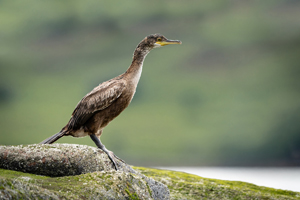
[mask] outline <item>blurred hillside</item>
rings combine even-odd
[[[137,44],[146,36],[153,33],[160,33],[171,39],[181,40],[183,44],[153,50],[146,58],[141,79],[135,96],[130,107],[105,129],[101,138],[106,147],[132,165],[300,165],[300,11],[300,2],[295,0],[237,1],[149,1],[123,1],[118,4],[105,1],[43,1],[29,0],[27,1],[0,1],[0,8],[0,137],[0,144],[11,145],[37,143],[59,131],[68,121],[72,112],[79,100],[99,83],[123,73],[130,65],[133,52]],[[58,142],[94,145],[88,137],[79,139],[65,137]]]

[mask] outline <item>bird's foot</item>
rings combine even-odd
[[[117,159],[124,163],[125,163],[125,161],[116,156],[113,152],[108,150],[105,148],[105,150],[102,149],[108,156],[111,161],[112,161],[114,166],[116,170],[117,172],[118,170],[118,168],[116,160]]]
[[[112,152],[115,158],[116,158],[122,162],[125,163],[125,161],[117,156]]]
[[[116,157],[114,153],[113,152],[106,149],[104,149],[106,150],[102,149],[108,156],[109,158],[112,162],[117,172],[118,170],[118,168],[117,163],[115,159],[116,158],[119,158],[117,157]]]
[[[117,171],[118,171],[118,168],[116,160],[117,159],[123,162],[124,163],[125,163],[124,160],[123,160],[118,157],[111,151],[107,150],[103,144],[102,144],[100,140],[96,135],[92,134],[91,136],[90,134],[91,139],[94,141],[98,148],[105,152],[109,158],[113,163],[114,166]]]

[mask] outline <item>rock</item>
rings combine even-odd
[[[49,177],[20,172],[9,170],[0,169],[0,199],[92,199],[153,199],[150,195],[151,191],[148,187],[144,180],[139,178],[137,174],[122,172],[110,171],[94,172],[75,176],[55,177]],[[296,192],[281,190],[258,186],[249,183],[203,178],[198,176],[180,172],[137,167],[132,167],[137,171],[139,171],[148,177],[152,177],[154,180],[162,182],[170,187],[170,199],[174,200],[193,199],[210,199],[214,200],[219,199],[225,200],[238,199],[293,200],[300,199],[300,193]],[[158,197],[155,199],[164,199]]]
[[[106,171],[115,170],[112,163],[105,153],[101,150],[96,148],[84,145],[68,144],[56,144],[44,145],[34,144],[32,145],[6,146],[0,146],[0,168],[13,170],[53,177],[76,175],[78,175],[98,171]],[[116,161],[120,171],[135,173],[135,171],[128,165],[118,160]]]
[[[169,199],[169,190],[165,185],[151,178],[149,178],[134,170],[127,164],[117,160],[119,171],[115,170],[112,163],[105,153],[96,148],[83,145],[67,144],[59,144],[43,145],[35,144],[33,145],[5,146],[0,146],[0,168],[28,173],[53,177],[63,177],[76,176],[83,180],[87,178],[85,174],[89,173],[90,180],[86,182],[86,187],[83,192],[89,191],[89,194],[95,198],[100,197],[106,199],[124,199],[134,197],[144,199]],[[44,189],[31,195],[46,195],[59,198],[63,196],[56,193],[52,193],[46,189],[40,188]],[[28,183],[21,193],[26,196],[19,196],[25,199],[28,192],[25,188],[31,191],[36,191],[37,187]],[[19,180],[14,182],[13,188],[18,188],[25,182]],[[6,193],[10,194],[11,189],[7,187]],[[43,198],[40,196],[36,196],[36,198]]]
[[[223,200],[241,199],[255,200],[253,199],[262,200],[300,200],[300,192],[296,192],[265,187],[243,182],[237,181],[229,181],[214,179],[199,177],[199,176],[181,172],[172,171],[147,168],[139,167],[134,167],[135,170],[139,171],[145,175],[165,184],[169,187],[170,191],[170,199],[175,200],[192,200],[196,199],[217,200],[221,199]]]
[[[0,169],[0,199],[111,199],[170,199],[174,200],[191,199],[255,199],[290,200],[300,199],[300,193],[291,191],[279,190],[242,182],[231,181],[203,178],[198,176],[180,172],[137,167],[131,167],[124,163],[118,161],[120,171],[115,171],[109,159],[98,149],[91,147],[80,145],[54,144],[54,145],[0,146],[0,167],[5,169]],[[50,174],[47,176],[35,175],[34,172]],[[14,170],[22,170],[28,173],[19,172]],[[62,176],[65,172],[69,176]],[[8,167],[13,170],[7,170]]]

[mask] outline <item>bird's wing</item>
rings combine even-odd
[[[96,87],[81,100],[77,105],[68,124],[68,128],[73,129],[77,129],[81,126],[96,112],[104,109],[111,105],[111,103],[117,99],[122,93],[126,85],[122,82],[112,81],[108,82],[105,82]]]

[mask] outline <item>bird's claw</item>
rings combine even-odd
[[[117,172],[118,170],[117,161],[116,163],[115,158],[119,158],[117,157],[116,157],[114,153],[112,151],[108,151],[106,152],[109,158],[113,163],[113,164]]]
[[[111,151],[107,150],[107,154],[110,159],[113,163],[114,166],[117,171],[118,171],[118,168],[117,163],[115,159],[117,159],[124,163],[126,162],[117,156]]]
[[[125,161],[117,156],[113,153],[114,157],[121,161],[121,162],[125,163]]]

